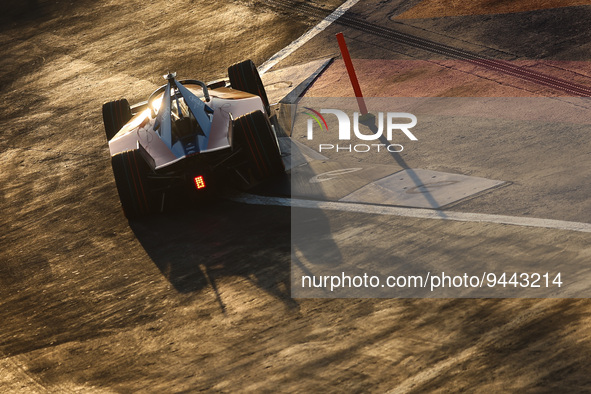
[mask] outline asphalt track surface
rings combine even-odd
[[[160,83],[161,70],[171,67],[188,74],[202,72],[205,80],[222,76],[225,65],[249,54],[260,64],[309,29],[339,4],[321,5],[326,14],[299,18],[288,11],[271,11],[256,3],[221,3],[201,8],[210,19],[183,12],[191,2],[132,2],[124,6],[109,3],[56,6],[59,12],[12,21],[0,33],[6,55],[2,60],[2,135],[1,275],[0,392],[60,392],[329,391],[423,392],[428,391],[586,391],[591,383],[588,371],[590,304],[586,299],[298,299],[290,298],[291,209],[279,206],[250,205],[229,201],[200,209],[182,210],[128,224],[120,211],[100,123],[100,104],[124,95],[138,102]],[[584,269],[591,257],[588,234],[555,229],[509,226],[497,223],[466,223],[350,212],[331,213],[307,209],[303,214],[330,228],[341,253],[364,265],[378,254],[391,256],[393,262],[418,261],[436,265],[502,261],[511,267],[545,261],[570,261]],[[573,163],[553,157],[556,172],[565,183],[570,165],[578,169],[565,193],[553,200],[533,189],[526,197],[536,217],[589,222],[586,195],[588,154],[584,131],[573,129],[578,140],[571,143]],[[278,68],[334,53],[334,30],[344,30],[354,54],[407,58],[408,54],[429,58],[444,45],[432,45],[433,35],[420,41],[404,54],[380,52],[397,36],[388,29],[370,39],[359,35],[358,26],[334,25],[287,58]],[[401,5],[397,3],[367,2],[350,10],[353,21],[374,10],[371,27]],[[495,193],[507,193],[518,208],[511,215],[527,216],[509,187],[458,207],[477,213],[496,207]],[[485,161],[481,169],[467,161],[452,170],[490,176],[508,169]],[[325,264],[323,259],[301,247],[302,264]],[[229,19],[233,29],[203,31],[208,20],[217,27]],[[189,34],[204,38],[189,49],[179,44]],[[454,53],[474,53],[472,42],[455,48]],[[144,17],[142,25],[129,24],[129,16]],[[421,164],[411,153],[405,158],[410,165]],[[234,45],[237,25],[241,46]],[[531,135],[531,146],[544,142]],[[548,75],[553,84],[565,78]],[[544,178],[544,169],[530,178]],[[436,159],[446,160],[444,151]]]
[[[483,59],[481,55],[435,42],[424,38],[402,32],[395,29],[368,22],[361,18],[346,14],[334,20],[336,24],[377,36],[393,44],[401,44],[410,46],[450,58],[458,59],[469,62],[481,67],[501,72],[505,74],[515,76],[522,79],[559,90],[574,96],[587,97],[591,94],[591,88],[565,80],[526,69],[501,60]],[[318,16],[326,13],[325,9],[312,5],[280,0],[265,2],[272,8],[277,8],[308,16]]]

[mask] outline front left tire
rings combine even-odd
[[[102,108],[103,119],[107,140],[110,141],[115,135],[132,117],[130,105],[127,99],[122,99],[120,100],[112,101],[104,104]]]
[[[125,216],[129,219],[137,219],[148,215],[154,211],[155,205],[154,199],[148,185],[148,181],[147,176],[150,170],[148,165],[143,158],[138,150],[130,150],[114,155],[111,159],[114,176],[121,203]]]

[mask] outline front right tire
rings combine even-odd
[[[228,68],[228,74],[231,88],[239,90],[259,96],[268,115],[270,114],[270,108],[265,89],[255,64],[250,59],[233,65]]]

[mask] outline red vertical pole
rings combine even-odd
[[[359,108],[362,116],[368,113],[366,105],[356,75],[350,56],[344,37],[343,33],[337,33],[336,35],[342,56],[354,91],[357,99]]]

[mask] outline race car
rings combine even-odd
[[[130,220],[164,210],[167,196],[181,193],[197,200],[214,196],[223,188],[228,186],[245,190],[253,187],[269,179],[285,173],[277,136],[269,118],[270,109],[266,93],[255,65],[250,59],[228,67],[228,80],[223,80],[209,85],[199,80],[177,80],[175,72],[165,75],[166,84],[155,90],[145,102],[131,106],[125,98],[104,104],[102,110],[115,181],[125,216]]]

